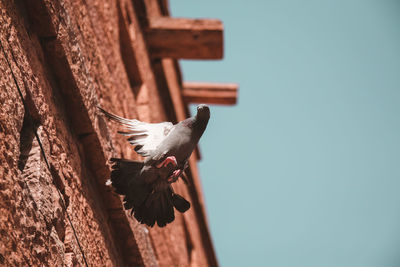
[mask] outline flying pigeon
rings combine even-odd
[[[109,159],[113,163],[110,182],[116,193],[124,196],[124,208],[130,211],[138,221],[151,227],[156,224],[161,228],[175,219],[174,208],[182,213],[190,209],[190,203],[181,196],[175,193],[171,184],[181,177],[188,166],[188,159],[195,148],[207,125],[210,117],[210,111],[207,105],[202,104],[197,107],[197,114],[174,125],[170,122],[154,123],[148,123],[133,119],[127,119],[110,113],[99,107],[100,111],[108,118],[120,124],[125,130],[117,132],[127,137],[129,142],[137,153],[146,158],[143,162],[117,158]]]

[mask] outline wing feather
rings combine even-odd
[[[148,123],[144,122],[134,119],[127,119],[114,114],[110,113],[106,111],[100,107],[98,107],[100,111],[104,114],[110,119],[118,123],[125,128],[123,131],[118,131],[119,134],[129,137],[127,139],[131,145],[135,146],[135,151],[139,154],[146,157],[150,155],[151,151],[155,150],[158,146],[173,130],[174,126],[171,122],[153,123]]]

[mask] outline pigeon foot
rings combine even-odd
[[[167,157],[164,161],[157,165],[157,168],[165,167],[169,165],[170,164],[171,164],[176,167],[178,165],[175,156],[171,156]]]

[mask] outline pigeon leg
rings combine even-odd
[[[187,181],[185,171],[188,167],[189,165],[188,161],[185,161],[182,168],[179,168],[173,171],[172,175],[167,178],[167,181],[170,183],[176,182],[179,177],[181,177],[183,179],[186,184],[188,184]]]
[[[167,182],[171,184],[172,183],[176,182],[178,179],[178,177],[175,177],[171,176],[167,178]]]
[[[184,172],[183,171],[182,176],[180,176],[182,180],[183,180],[186,185],[189,185],[188,179],[186,173]]]
[[[178,169],[174,171],[171,177],[177,178],[182,174],[183,170],[179,169]]]
[[[172,164],[176,167],[178,165],[175,156],[170,156],[168,157],[163,161],[159,164],[158,163],[157,168],[165,167],[169,165],[167,164]]]
[[[167,180],[169,183],[173,183],[173,182],[177,181],[177,180],[181,175],[183,172],[183,170],[179,169],[178,169],[174,171],[171,176],[167,178]]]

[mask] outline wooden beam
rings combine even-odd
[[[185,102],[188,103],[199,103],[212,104],[233,105],[237,103],[238,85],[233,83],[212,83],[190,82],[184,82],[183,85],[182,95]]]
[[[182,18],[160,17],[150,18],[149,24],[149,28],[146,32],[146,39],[151,51],[152,56],[158,58],[191,59],[221,59],[223,56],[223,25],[220,20],[212,19],[190,19]]]

